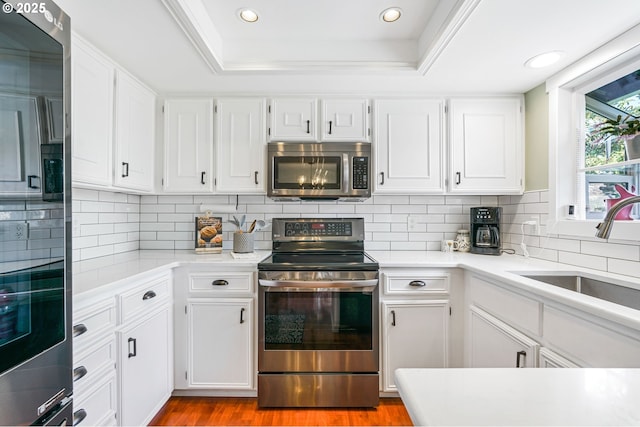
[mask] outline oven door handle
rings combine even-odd
[[[273,280],[259,279],[260,286],[268,287],[293,288],[307,289],[312,288],[362,288],[375,287],[378,283],[378,279],[364,280],[342,280],[320,281],[312,280],[308,281],[292,280]]]

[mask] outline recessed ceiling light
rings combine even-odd
[[[244,21],[250,23],[256,22],[258,19],[258,15],[256,11],[249,9],[240,9],[238,12],[238,16]]]
[[[529,68],[541,68],[549,66],[555,63],[562,58],[566,53],[562,51],[551,51],[549,52],[543,53],[535,56],[527,60],[524,65]]]
[[[386,9],[382,12],[380,16],[381,20],[388,23],[397,21],[401,16],[402,13],[400,8],[394,7]]]

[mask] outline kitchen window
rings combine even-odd
[[[569,236],[594,238],[596,226],[606,211],[606,199],[618,198],[620,189],[633,193],[639,193],[640,160],[628,159],[624,153],[623,143],[613,138],[603,138],[595,143],[597,138],[593,129],[608,117],[638,116],[638,95],[640,87],[614,92],[614,87],[626,77],[635,77],[640,69],[640,27],[635,27],[602,46],[552,77],[546,83],[549,106],[549,216],[548,229],[550,233]],[[610,239],[640,241],[640,221],[616,221]],[[629,213],[629,218],[640,219],[640,207],[635,204]],[[575,216],[569,214],[572,205]]]
[[[593,218],[602,219],[607,211],[618,199],[637,194],[640,160],[634,150],[632,136],[621,136],[602,131],[606,129],[617,131],[626,128],[640,117],[640,69],[618,78],[614,78],[608,83],[584,94],[585,109],[584,113],[585,133],[579,148],[582,152],[582,164],[578,171],[578,182],[584,181],[585,195],[583,203],[586,220]],[[631,211],[624,217],[637,219],[638,215],[638,206],[634,205],[627,210]]]

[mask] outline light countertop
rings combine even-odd
[[[380,265],[381,269],[396,268],[459,268],[486,276],[505,285],[568,305],[612,321],[640,330],[640,311],[526,278],[522,277],[517,273],[563,272],[604,277],[611,281],[631,288],[640,289],[640,279],[593,270],[542,260],[507,254],[494,256],[465,253],[446,253],[434,251],[367,251]],[[165,272],[182,265],[210,265],[214,268],[239,268],[248,269],[255,268],[258,263],[269,255],[270,251],[257,251],[249,258],[235,259],[229,250],[219,254],[198,254],[189,250],[141,250],[87,260],[73,263],[73,292],[76,297],[105,291],[105,286],[116,287],[128,280],[134,280],[138,277]]]
[[[397,387],[414,425],[425,426],[487,426],[623,426],[640,426],[640,369],[542,369],[488,368],[484,369],[398,369],[395,376]]]

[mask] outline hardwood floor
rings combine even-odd
[[[258,408],[256,398],[189,397],[172,397],[149,424],[156,426],[315,426],[412,426],[411,420],[404,406],[399,398],[386,398],[380,399],[380,405],[376,408],[324,408],[320,409],[312,408]]]

